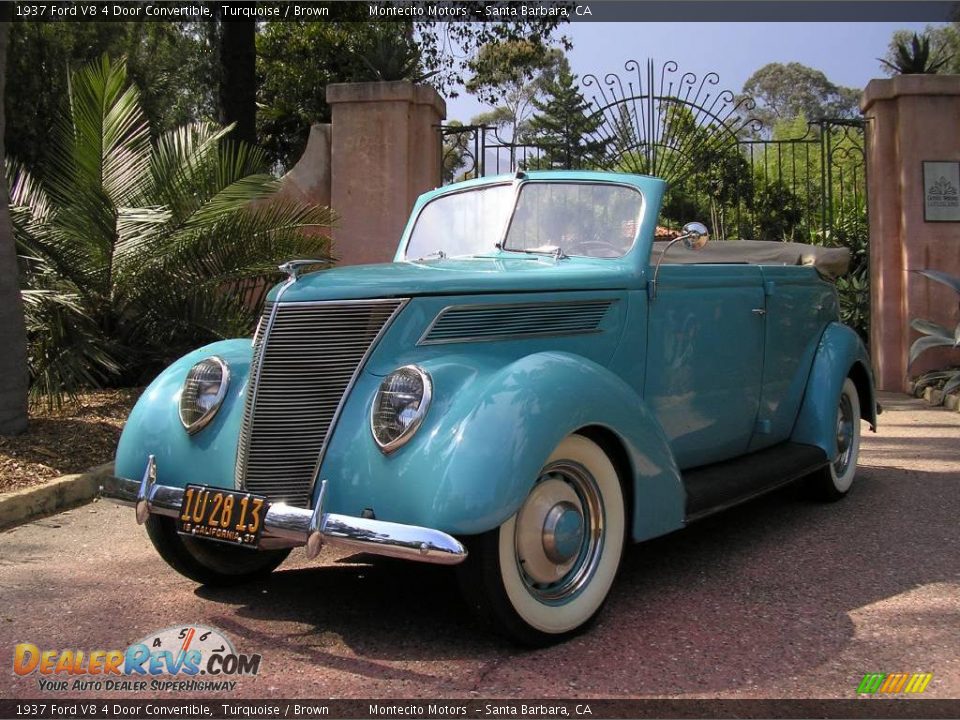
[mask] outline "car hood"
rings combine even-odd
[[[606,289],[624,289],[636,275],[625,261],[612,259],[567,258],[555,261],[552,257],[530,256],[528,257],[452,259],[353,266],[331,269],[304,275],[285,291],[282,298],[284,302],[293,302],[435,295]],[[279,286],[270,291],[269,300],[276,297]]]

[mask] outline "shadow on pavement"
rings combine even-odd
[[[743,689],[807,672],[840,654],[854,635],[852,611],[930,583],[957,582],[958,534],[944,535],[943,528],[955,527],[960,508],[957,474],[912,471],[886,467],[863,467],[851,495],[839,503],[821,505],[805,500],[799,486],[792,486],[659,539],[630,547],[608,602],[598,622],[585,634],[559,646],[534,652],[515,648],[476,623],[459,597],[454,573],[448,569],[378,559],[373,564],[337,564],[278,571],[270,581],[235,590],[197,589],[199,597],[231,607],[218,622],[230,631],[229,616],[308,623],[311,629],[300,634],[256,638],[312,661],[358,672],[384,672],[383,661],[415,662],[452,658],[496,661],[510,657],[488,681],[510,687],[543,686],[545,668],[572,681],[560,694],[576,690],[600,695],[698,693]],[[346,642],[357,658],[334,656],[325,649],[335,641]],[[916,453],[946,453],[942,443],[909,445]],[[899,441],[874,443],[871,457],[894,451]],[[388,667],[387,671],[415,679],[416,671]],[[851,678],[864,668],[850,667]]]

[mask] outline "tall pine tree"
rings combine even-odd
[[[544,100],[534,99],[534,105],[538,112],[530,121],[530,129],[535,137],[537,144],[543,147],[543,154],[538,165],[542,168],[588,168],[600,165],[608,141],[597,138],[596,131],[605,123],[602,113],[594,113],[575,84],[576,78],[567,68],[563,68],[555,77],[546,79],[543,88]]]

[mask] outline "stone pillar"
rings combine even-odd
[[[446,116],[445,102],[432,87],[399,81],[392,82],[332,84],[328,86],[326,98],[332,113],[332,182],[331,205],[339,219],[333,232],[334,252],[342,265],[391,261],[413,204],[418,195],[440,185],[441,140],[436,128]]]
[[[909,327],[911,318],[927,318],[953,329],[960,319],[956,292],[917,274],[917,270],[936,269],[960,276],[960,222],[925,222],[923,161],[960,161],[960,76],[908,75],[869,82],[861,105],[867,120],[867,148],[871,273],[871,353],[880,390],[905,391],[909,377],[934,368],[960,363],[960,353],[954,350],[929,351],[908,369],[908,347],[920,335]]]

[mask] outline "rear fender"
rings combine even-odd
[[[876,431],[877,417],[876,397],[873,378],[867,351],[858,335],[848,327],[836,322],[828,325],[821,338],[808,380],[799,414],[791,438],[793,442],[821,447],[830,459],[837,455],[836,434],[836,422],[837,406],[843,384],[846,378],[850,377],[856,385],[860,401],[862,419],[870,423],[871,430]]]

